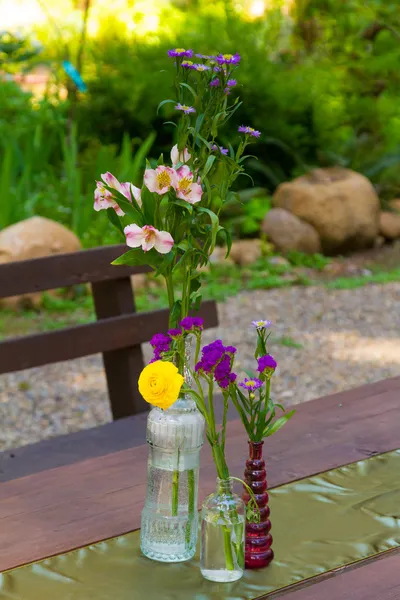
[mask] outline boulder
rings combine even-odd
[[[81,249],[81,244],[78,238],[64,226],[47,218],[36,216],[10,226],[0,232],[0,263],[25,260],[56,254],[73,252]],[[40,301],[41,294],[25,294],[27,295],[2,300],[2,304],[13,308],[20,305],[37,306]]]
[[[274,245],[276,249],[284,253],[291,251],[298,251],[311,254],[321,252],[321,242],[318,234],[315,228],[288,211],[282,208],[273,208],[267,213],[261,226],[261,230],[266,234],[268,238]]]
[[[247,266],[252,264],[262,257],[262,252],[260,240],[256,239],[250,239],[248,240],[241,240],[233,242],[230,254],[230,257],[235,264],[242,266]]]
[[[399,212],[400,214],[400,198],[398,198],[391,200],[389,203],[390,207],[397,212]]]
[[[370,181],[362,175],[353,171],[338,167],[323,169],[318,169],[279,186],[274,195],[273,202],[274,206],[285,209],[311,225],[316,229],[320,237],[323,250],[328,254],[332,254],[371,247],[379,231],[379,219],[380,205],[378,197]]]
[[[383,237],[390,240],[400,238],[400,213],[382,211],[380,214],[380,232]]]

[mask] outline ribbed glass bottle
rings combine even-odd
[[[145,504],[141,518],[141,549],[144,555],[153,560],[164,562],[179,562],[191,559],[195,555],[198,533],[198,487],[200,450],[204,440],[205,422],[194,401],[184,395],[167,410],[153,408],[148,415],[147,424],[147,441],[149,448],[147,490]]]

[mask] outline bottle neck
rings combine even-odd
[[[250,459],[256,460],[262,458],[262,453],[264,441],[257,442],[249,441],[249,455]]]
[[[233,482],[232,478],[224,479],[217,478],[217,493],[220,494],[231,494],[233,491]]]

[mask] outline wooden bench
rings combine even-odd
[[[58,330],[9,339],[0,342],[0,374],[12,372],[94,354],[102,352],[112,413],[114,420],[147,410],[147,405],[138,392],[137,381],[144,364],[141,344],[150,340],[155,333],[168,330],[168,309],[137,313],[131,281],[131,275],[150,272],[151,268],[144,266],[131,267],[110,265],[112,261],[127,249],[124,245],[97,248],[84,251],[4,264],[0,266],[0,298],[90,283],[93,295],[97,321]],[[207,328],[218,325],[216,302],[209,301],[203,303],[198,314],[203,317]]]

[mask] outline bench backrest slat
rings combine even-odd
[[[0,374],[22,370],[99,353],[125,348],[147,342],[155,333],[167,331],[169,310],[163,309],[152,312],[135,313],[112,317],[92,323],[74,326],[64,329],[30,335],[18,338],[8,339],[0,343]],[[213,327],[217,325],[217,320],[213,301],[203,303],[198,315],[204,318],[206,327]]]
[[[112,261],[127,251],[127,246],[119,245],[91,249],[73,253],[62,254],[28,260],[0,264],[0,298],[4,298],[18,295],[71,286],[78,284],[120,279],[138,273],[151,272],[150,268],[146,266],[131,267],[110,265]]]

